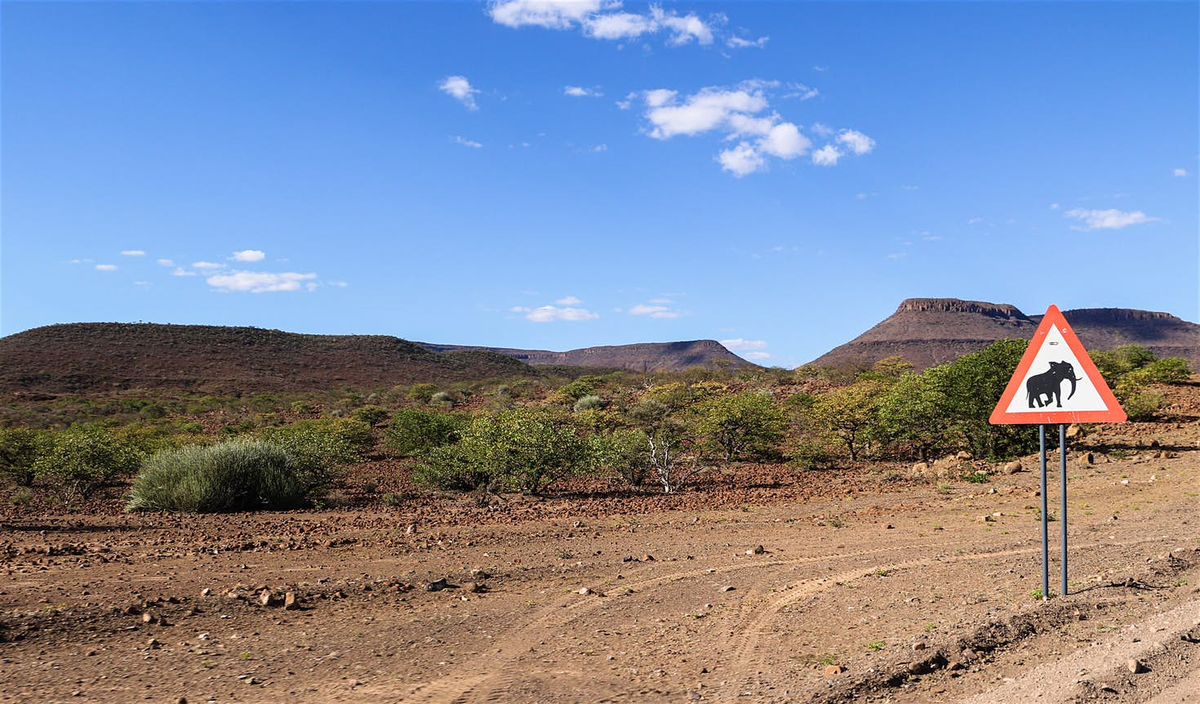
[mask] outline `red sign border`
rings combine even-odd
[[[989,423],[995,425],[1022,424],[1064,424],[1075,423],[1126,422],[1127,416],[1083,346],[1056,305],[1051,305],[1042,319],[1014,373],[989,419]],[[1052,326],[1059,329],[1065,341],[1078,360],[1082,371],[1095,387],[1101,398],[1109,408],[1104,411],[1057,411],[1008,413],[1007,410],[1015,395],[1021,391],[1021,383],[1025,377]]]

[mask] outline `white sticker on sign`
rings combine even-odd
[[[1050,327],[1020,387],[1007,408],[1007,413],[1032,413],[1052,411],[1108,411],[1108,407],[1092,383],[1083,372],[1078,359],[1066,343],[1060,330],[1056,327]]]

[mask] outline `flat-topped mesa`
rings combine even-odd
[[[1000,304],[978,301],[970,301],[952,298],[911,298],[903,301],[897,309],[896,313],[907,312],[942,312],[979,314],[996,318],[1016,320],[1028,320],[1027,316],[1012,304]]]
[[[1152,321],[1185,323],[1187,322],[1174,315],[1164,312],[1149,311],[1123,308],[1089,308],[1071,310],[1064,313],[1072,324],[1111,324],[1132,323]]]

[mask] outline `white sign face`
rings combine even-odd
[[[1084,371],[1078,359],[1066,342],[1058,327],[1051,327],[1026,374],[1006,410],[1007,413],[1042,413],[1058,411],[1069,412],[1106,411],[1111,410]]]

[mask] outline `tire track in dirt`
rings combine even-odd
[[[757,646],[763,635],[784,609],[804,599],[812,596],[840,582],[846,582],[866,576],[878,569],[886,569],[891,572],[934,565],[945,565],[997,557],[1005,557],[1040,552],[1040,544],[1030,547],[1005,549],[930,557],[855,569],[824,577],[802,580],[788,587],[786,593],[764,608],[735,641],[734,677],[738,671],[745,673],[740,680],[742,684],[736,692],[730,692],[728,698],[735,698],[748,690],[752,691],[759,683],[755,681],[762,670],[760,666],[765,665],[765,658],[759,655]],[[1072,549],[1083,550],[1099,547],[1123,547],[1162,540],[1160,538],[1149,538],[1119,543],[1095,543],[1079,546]]]
[[[512,667],[513,663],[543,641],[551,640],[569,623],[604,605],[601,598],[590,598],[548,607],[538,617],[512,634],[504,636],[504,643],[486,654],[487,665],[480,665],[477,658],[473,663],[443,678],[411,686],[400,699],[405,702],[467,702],[472,698],[484,701],[500,701],[524,672]],[[728,574],[746,570],[842,561],[886,553],[893,553],[911,550],[928,550],[957,544],[952,542],[878,548],[849,553],[845,552],[786,560],[769,560],[711,568],[699,568],[655,576],[627,584],[632,593],[620,598],[630,598],[647,589],[670,583],[718,574]],[[739,613],[754,610],[745,608],[745,598],[739,601]]]

